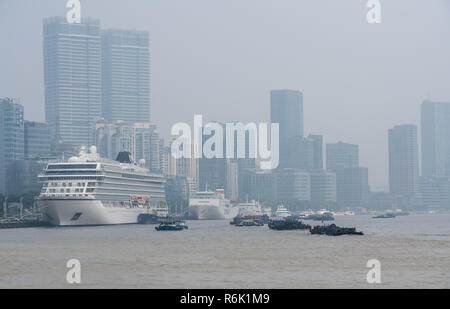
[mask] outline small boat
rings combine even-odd
[[[232,225],[236,225],[240,223],[241,221],[246,220],[257,220],[263,223],[263,224],[267,224],[269,220],[269,216],[265,214],[263,215],[249,215],[239,216],[239,215],[233,218],[232,222],[231,220],[230,223]]]
[[[176,220],[176,224],[184,228],[184,229],[188,229],[188,227],[185,222],[186,221],[180,220]]]
[[[176,221],[173,221],[169,222],[164,222],[160,223],[160,225],[155,227],[156,230],[159,231],[179,231],[184,230],[188,228],[184,223],[185,222],[181,223]]]
[[[279,217],[284,218],[291,216],[291,214],[283,205],[279,205],[275,213],[275,217]]]
[[[334,221],[334,218],[333,213],[324,209],[318,211],[313,213],[309,213],[309,215],[301,217],[305,220],[322,221]]]
[[[365,235],[361,232],[356,231],[356,228],[348,228],[336,226],[335,224],[330,224],[332,225],[324,226],[314,226],[310,231],[311,234],[324,235],[331,236],[352,235]]]
[[[374,218],[395,218],[395,215],[391,213],[385,213],[387,214],[383,214],[373,217]]]
[[[304,224],[299,220],[293,217],[288,217],[290,218],[280,219],[271,219],[268,224],[269,228],[275,230],[287,230],[306,229],[310,229],[311,227],[310,225]]]
[[[244,219],[246,220],[242,220],[234,226],[262,226],[265,224],[261,221],[256,219]]]
[[[314,221],[334,221],[333,213],[327,212],[326,213],[313,215],[311,219]]]

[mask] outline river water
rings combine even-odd
[[[66,262],[71,259],[78,259],[81,264],[81,288],[380,288],[450,288],[450,214],[413,214],[390,219],[373,219],[368,216],[356,216],[336,217],[335,224],[355,228],[364,232],[364,236],[343,236],[335,237],[312,235],[307,231],[272,231],[266,227],[237,227],[230,225],[228,221],[188,221],[189,230],[178,232],[157,232],[152,225],[133,225],[94,227],[40,228],[0,230],[0,288],[73,288],[66,282]],[[369,259],[378,259],[381,264],[381,284],[369,284],[365,278],[369,269],[365,266]],[[322,224],[319,222],[305,221],[310,224]]]

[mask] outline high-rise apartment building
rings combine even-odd
[[[307,200],[311,200],[310,176],[308,172],[301,170],[288,168],[279,170],[275,173],[276,177],[277,190],[276,188],[278,202],[279,201],[283,201],[287,202],[293,200],[297,200],[301,201]]]
[[[312,170],[314,167],[314,143],[313,139],[305,138],[302,136],[298,136],[288,139],[289,144],[287,148],[288,152],[286,157],[287,157],[286,167],[291,168],[307,170]]]
[[[39,122],[31,121],[24,121],[24,145],[25,157],[28,158],[49,157],[51,154],[51,136],[49,128],[47,124]]]
[[[272,123],[279,123],[279,152],[280,156],[279,167],[283,168],[288,166],[289,157],[289,151],[290,139],[298,136],[303,137],[303,96],[301,92],[292,90],[273,90],[271,93],[271,108],[270,110]]]
[[[321,135],[309,135],[307,139],[312,140],[313,144],[313,168],[316,169],[323,169],[323,136]]]
[[[131,124],[121,121],[117,121],[113,124],[107,123],[104,119],[100,119],[95,123],[94,142],[98,149],[100,156],[115,160],[117,155],[121,151],[129,151],[137,163],[140,159],[145,159],[145,166],[153,172],[162,173],[164,168],[163,155],[164,150],[161,146],[161,139],[155,125],[147,123],[135,123]]]
[[[368,203],[369,197],[368,170],[367,168],[359,167],[353,167],[349,168],[335,169],[336,175],[336,182],[337,202],[343,207],[366,207]]]
[[[422,175],[426,177],[430,177],[434,176],[439,177],[450,177],[450,103],[440,102],[434,102],[427,100],[422,103],[421,108],[422,156]]]
[[[399,198],[409,204],[409,200],[416,198],[419,191],[419,175],[418,154],[417,131],[417,127],[414,125],[400,125],[388,130],[389,162],[389,181],[390,191],[394,198],[394,200]]]
[[[101,88],[102,84],[101,59],[101,47],[100,24],[99,20],[88,18],[83,18],[80,23],[69,24],[64,17],[52,17],[44,19],[44,43],[44,76],[46,121],[49,125],[53,138],[72,145],[86,145],[93,142],[93,133],[92,126],[94,119],[101,116]]]
[[[131,123],[139,122],[140,123],[150,122],[150,62],[149,33],[144,31],[128,30],[109,29],[102,31],[102,110],[103,116],[107,121],[112,122],[120,120]]]
[[[358,145],[351,144],[340,142],[336,143],[328,143],[326,146],[326,168],[329,170],[359,167],[359,149]]]
[[[337,197],[336,180],[336,173],[331,171],[319,170],[318,169],[310,172],[311,194],[311,200],[316,201],[323,201],[336,202]]]
[[[9,192],[8,181],[8,172],[16,162],[24,160],[24,107],[20,104],[19,99],[3,98],[5,99],[0,99],[0,193],[4,194]],[[14,175],[9,175],[11,177]]]

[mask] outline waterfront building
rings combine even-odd
[[[248,176],[250,179],[250,189],[249,200],[254,200],[262,202],[269,201],[275,201],[277,197],[277,179],[272,171],[268,170],[255,170],[251,171],[248,171]]]
[[[9,193],[8,181],[9,183],[8,170],[17,161],[23,161],[25,156],[24,129],[24,108],[20,103],[20,99],[4,98],[0,98],[0,193],[2,194]]]
[[[321,170],[314,170],[310,171],[311,193],[311,201],[325,201],[336,202],[337,197],[336,184],[336,173],[331,171]]]
[[[278,201],[288,201],[293,200],[304,201],[311,200],[311,195],[310,176],[308,172],[303,170],[287,168],[286,169],[282,169],[276,172],[276,180],[277,188],[276,192]]]
[[[333,170],[336,174],[336,191],[337,200],[338,204],[342,207],[366,207],[368,202],[369,195],[368,174],[368,169],[363,167],[353,167],[349,168],[344,168]]]
[[[136,161],[145,160],[145,167],[149,169],[153,173],[162,173],[164,161],[162,158],[163,147],[161,145],[161,139],[155,125],[148,123],[135,123],[131,124],[121,121],[117,121],[114,123],[109,123],[102,119],[98,119],[95,124],[94,141],[100,155],[106,158],[112,159],[116,159],[118,153],[122,151],[126,151],[130,152]]]
[[[358,145],[351,144],[340,142],[336,143],[328,143],[326,146],[326,168],[329,170],[359,167],[359,149]]]
[[[288,140],[289,144],[287,148],[288,150],[286,166],[288,168],[300,169],[305,170],[310,170],[314,169],[314,140],[300,136],[295,136]]]
[[[49,157],[51,154],[51,146],[52,142],[51,137],[50,130],[47,124],[39,122],[31,121],[24,121],[24,149],[25,157],[28,158]]]
[[[425,177],[420,177],[420,191],[422,199],[422,205],[424,209],[433,210],[444,210],[448,211],[450,208],[450,181],[448,177],[427,177],[423,176]]]

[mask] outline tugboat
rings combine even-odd
[[[324,226],[314,226],[314,228],[310,229],[310,233],[312,234],[325,235],[331,236],[352,235],[364,235],[363,232],[358,232],[357,233],[356,228],[351,228],[339,227],[334,224],[330,224],[332,225]]]
[[[244,219],[246,220],[242,220],[238,223],[234,225],[236,226],[240,226],[238,227],[247,226],[262,226],[265,224],[261,221],[256,219]]]
[[[304,224],[299,220],[293,217],[289,217],[285,219],[271,219],[268,224],[269,228],[275,230],[284,230],[311,229],[310,225]]]

